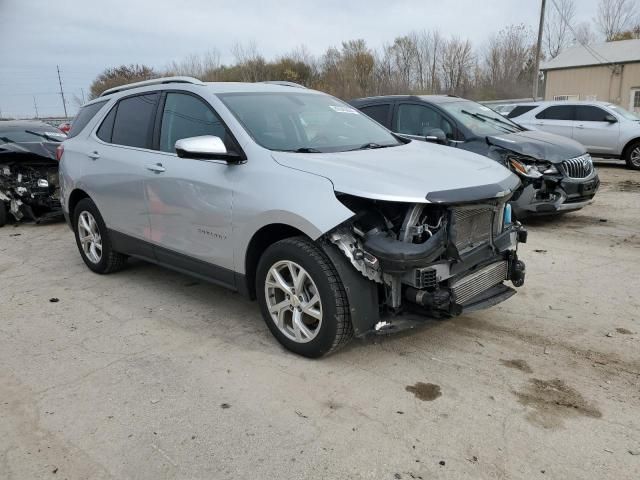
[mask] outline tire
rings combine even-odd
[[[314,243],[305,237],[293,237],[279,241],[268,247],[259,260],[256,275],[256,291],[258,300],[265,322],[272,333],[281,344],[290,351],[309,358],[317,358],[335,351],[346,344],[353,337],[353,329],[350,317],[347,296],[342,282],[333,264],[323,251]],[[287,291],[295,290],[296,284],[300,288],[287,298]],[[274,272],[278,273],[282,282],[278,282]],[[292,271],[299,281],[294,283]]]
[[[114,272],[121,269],[125,265],[127,257],[113,250],[111,240],[107,229],[103,219],[97,207],[91,199],[86,198],[79,201],[73,213],[73,228],[77,244],[81,257],[89,269],[96,273],[103,274]],[[80,237],[86,237],[89,230],[95,232],[92,238],[83,244]],[[93,242],[95,248],[93,250],[86,247]],[[98,242],[101,246],[100,250],[97,248]]]
[[[0,200],[0,227],[3,227],[7,222],[7,215],[8,217],[7,208],[5,202],[2,200]]]
[[[640,170],[640,141],[636,141],[628,147],[625,155],[625,159],[627,167],[634,170]]]

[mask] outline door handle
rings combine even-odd
[[[542,122],[537,122],[533,124],[536,124],[534,125],[541,126],[545,124]]]
[[[584,129],[585,128],[584,125],[576,125],[576,128],[580,129]]]
[[[96,160],[100,157],[100,154],[96,151],[94,151],[90,153],[89,152],[88,157],[91,159],[95,161]]]
[[[160,162],[155,164],[148,164],[144,167],[147,169],[151,171],[156,173],[160,173],[165,172],[165,169]]]

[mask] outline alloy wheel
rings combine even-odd
[[[631,151],[630,157],[631,163],[636,167],[640,167],[640,146],[638,146]]]
[[[265,293],[268,310],[271,318],[279,330],[289,339],[299,343],[306,343],[314,339],[319,333],[322,323],[322,305],[319,292],[314,281],[304,268],[294,262],[285,260],[275,263],[268,271],[265,284]]]
[[[78,235],[82,249],[87,259],[94,264],[98,264],[102,258],[102,240],[99,228],[93,215],[87,211],[82,211],[78,218]]]

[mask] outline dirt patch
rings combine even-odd
[[[501,359],[500,361],[502,365],[507,366],[505,367],[516,369],[526,373],[533,373],[533,371],[526,361],[519,359],[507,360]]]
[[[417,382],[415,385],[406,386],[405,390],[412,393],[419,399],[423,401],[432,401],[441,396],[441,390],[439,385],[428,383]]]
[[[527,417],[529,421],[545,428],[554,428],[562,425],[562,420],[567,417],[582,416],[594,418],[602,418],[602,413],[592,405],[577,391],[560,379],[542,380],[533,378],[524,392],[514,392],[521,404],[527,406],[532,407],[535,411]]]
[[[625,181],[618,182],[612,185],[612,189],[616,191],[623,192],[640,192],[640,182],[632,180],[623,180]]]
[[[616,331],[621,334],[628,335],[634,334],[633,333],[633,332],[625,328],[619,328],[621,327],[617,328],[616,327]]]

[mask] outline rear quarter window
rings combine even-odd
[[[71,138],[79,134],[89,122],[108,101],[109,100],[103,100],[105,101],[98,102],[83,106],[73,120],[71,128],[68,134],[68,138]]]

